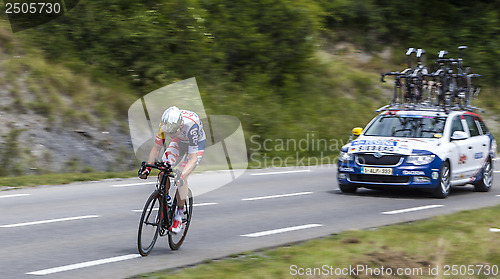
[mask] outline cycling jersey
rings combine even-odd
[[[180,110],[182,115],[184,124],[180,133],[176,138],[183,144],[187,144],[188,147],[187,152],[191,154],[204,150],[205,143],[206,137],[205,133],[203,129],[203,125],[198,115],[194,112],[186,110]],[[165,145],[165,140],[168,135],[162,130],[160,125],[159,131],[156,137],[155,142],[160,145]]]

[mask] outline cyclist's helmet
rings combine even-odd
[[[181,112],[179,108],[175,106],[173,106],[165,110],[165,111],[162,116],[160,125],[162,130],[166,133],[169,134],[173,134],[177,132],[180,128],[183,122],[183,118],[181,114]]]

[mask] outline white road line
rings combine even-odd
[[[267,175],[282,174],[297,173],[306,172],[310,172],[310,170],[308,169],[304,170],[287,171],[274,172],[260,173],[256,173],[250,175],[256,176]]]
[[[216,205],[219,203],[201,203],[197,204],[193,204],[193,207],[202,206]],[[138,210],[131,210],[134,212],[141,212],[144,210],[142,209]],[[159,209],[155,209],[153,210],[157,210]]]
[[[495,195],[498,197],[500,197],[500,195]]]
[[[218,205],[217,204],[219,203],[201,203],[197,204],[193,204],[194,207],[201,206]]]
[[[500,229],[496,228],[490,228],[489,231],[492,232],[500,232]]]
[[[299,230],[306,229],[323,226],[322,224],[307,224],[309,225],[304,225],[291,227],[278,229],[260,232],[242,235],[240,236],[247,237],[257,237],[270,235]]]
[[[156,182],[142,182],[140,183],[123,184],[110,185],[112,186],[110,187],[123,187],[138,186],[154,184],[156,184]]]
[[[0,225],[0,228],[9,228],[25,226],[42,224],[58,222],[69,221],[77,220],[101,217],[98,215],[85,215],[87,216],[82,216],[63,218],[58,219],[44,220],[31,222],[21,223],[6,225]]]
[[[19,197],[24,196],[28,196],[31,194],[14,194],[10,195],[0,195],[0,198],[4,198]]]
[[[287,197],[303,195],[311,194],[314,192],[300,192],[298,193],[283,194],[279,195],[266,196],[250,198],[241,199],[244,201],[250,201],[259,200],[276,198]]]
[[[132,259],[142,257],[138,254],[130,254],[127,255],[97,260],[85,262],[74,264],[58,267],[26,273],[28,275],[46,275],[60,272],[73,270],[82,268],[111,263]]]
[[[411,208],[398,210],[382,212],[381,214],[386,214],[388,215],[397,214],[410,212],[435,208],[442,207],[445,205],[428,205],[426,206],[417,207]]]
[[[496,171],[493,172],[495,173],[500,173],[500,170]]]
[[[143,209],[139,209],[141,210],[131,210],[134,212],[138,212],[139,213],[143,211]],[[159,208],[154,208],[153,211],[157,211],[158,209]]]

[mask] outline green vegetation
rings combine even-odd
[[[500,265],[500,240],[498,232],[490,232],[489,229],[500,227],[497,216],[500,212],[500,206],[490,208],[462,212],[451,215],[435,217],[429,220],[390,226],[369,230],[349,231],[319,239],[307,241],[299,244],[261,251],[247,252],[220,260],[215,260],[193,267],[141,275],[133,278],[153,278],[158,279],[175,277],[176,278],[289,278],[302,267],[304,275],[309,269],[321,268],[325,265],[334,269],[360,265],[375,269],[383,267],[396,273],[399,267],[402,271],[413,272],[412,276],[366,276],[365,272],[359,270],[359,276],[340,276],[317,273],[304,278],[444,278],[445,265],[451,265],[448,269],[450,278],[497,278],[499,274],[487,276],[485,266]],[[474,272],[475,276],[452,276],[452,265],[458,265],[457,272],[465,272],[459,270],[460,266],[474,265],[468,272]],[[439,266],[439,275],[429,272],[429,267],[433,269]],[[484,266],[480,272],[480,265]]]
[[[26,113],[28,109],[47,118],[48,124],[54,128],[59,126],[66,127],[74,123],[88,123],[100,127],[105,127],[112,120],[123,120],[129,105],[134,99],[129,88],[116,82],[94,81],[86,75],[80,75],[60,64],[50,63],[38,50],[23,45],[10,52],[12,56],[1,63],[7,69],[5,81],[10,87],[10,93],[15,100],[12,109],[20,113]]]
[[[346,141],[351,128],[364,125],[374,114],[375,109],[388,102],[388,85],[379,83],[379,72],[402,69],[406,61],[403,52],[408,46],[426,48],[430,65],[439,50],[446,49],[455,57],[457,45],[469,45],[465,55],[465,62],[483,75],[481,99],[477,104],[490,111],[489,118],[500,113],[498,87],[500,67],[500,8],[498,1],[452,2],[413,1],[409,3],[383,0],[360,1],[356,0],[274,0],[243,1],[201,0],[166,0],[150,1],[128,0],[100,0],[96,1],[81,1],[68,14],[46,24],[14,34],[9,34],[5,20],[0,27],[0,43],[9,56],[2,63],[3,69],[9,69],[1,79],[13,82],[9,91],[15,99],[14,105],[4,108],[22,113],[33,111],[46,117],[48,121],[66,127],[72,123],[81,122],[104,127],[114,120],[125,123],[127,108],[135,99],[163,86],[187,78],[196,77],[207,112],[212,114],[237,116],[242,122],[248,145],[251,149],[251,137],[257,135],[260,144],[269,139],[301,139],[312,134],[319,139]],[[273,148],[269,151],[258,150],[272,157],[286,157],[295,155],[295,151],[278,151]],[[321,156],[319,150],[299,150],[300,156]],[[335,156],[336,151],[328,151],[324,156]],[[492,127],[494,134],[498,136],[500,129]],[[389,51],[389,57],[381,55],[382,51]]]

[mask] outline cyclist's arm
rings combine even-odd
[[[198,146],[199,126],[196,124],[192,126],[188,133],[189,141],[188,153],[187,158],[188,159],[187,163],[182,172],[182,176],[186,177],[193,171],[197,164],[198,159],[197,156],[198,150]]]
[[[160,152],[165,142],[165,136],[161,128],[160,126],[160,128],[155,139],[155,141],[154,146],[153,146],[148,158],[148,164],[154,164],[156,159],[157,159]]]
[[[148,159],[148,163],[146,163],[151,165],[155,163],[155,160],[159,154],[160,151],[162,147],[163,146],[156,143],[155,143],[153,147],[150,152]],[[141,174],[140,172],[139,178],[143,179],[147,179],[147,178],[151,171],[151,169],[152,168],[148,167],[144,169],[140,168],[143,170]]]
[[[156,159],[158,156],[163,146],[157,143],[156,142],[150,152],[148,159],[148,164],[154,164]]]
[[[187,157],[188,159],[187,163],[185,167],[182,172],[183,177],[186,177],[193,171],[197,164],[197,153],[188,153]]]

